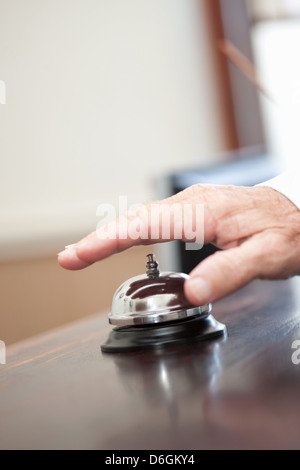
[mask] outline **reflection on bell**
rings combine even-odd
[[[146,275],[137,276],[128,280],[118,288],[113,298],[112,307],[109,317],[109,322],[116,327],[112,330],[106,343],[101,346],[101,350],[106,353],[115,353],[135,351],[149,349],[157,350],[170,345],[206,340],[226,333],[226,326],[216,321],[210,313],[212,308],[211,304],[195,307],[188,302],[184,295],[184,282],[190,277],[186,274],[172,272],[160,273],[157,261],[154,258],[154,254],[149,254],[146,266],[147,270]]]

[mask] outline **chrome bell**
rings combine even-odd
[[[213,305],[195,306],[190,304],[184,294],[184,282],[190,277],[186,274],[173,272],[166,272],[160,273],[158,263],[154,258],[154,254],[148,254],[147,270],[145,275],[136,276],[123,283],[114,294],[111,311],[108,316],[110,324],[117,326],[112,331],[106,343],[101,346],[102,352],[119,352],[134,351],[144,349],[158,349],[171,344],[184,343],[206,339],[210,337],[225,334],[226,327],[214,319],[210,313]]]

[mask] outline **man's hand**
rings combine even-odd
[[[190,274],[190,278],[185,284],[185,295],[193,304],[202,305],[215,301],[235,291],[256,278],[265,279],[284,279],[300,273],[300,211],[284,196],[270,188],[260,186],[255,188],[206,185],[195,185],[166,200],[156,202],[161,208],[163,204],[204,204],[204,242],[213,244],[223,250],[217,252],[200,263]],[[66,248],[58,257],[60,265],[68,269],[75,270],[84,268],[95,262],[136,245],[147,244],[169,241],[174,238],[172,231],[169,239],[151,240],[151,218],[148,227],[149,239],[118,239],[118,232],[115,239],[100,239],[96,231],[76,244]],[[132,216],[127,215],[130,221],[132,222]]]

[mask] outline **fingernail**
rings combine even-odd
[[[190,290],[195,298],[199,303],[204,304],[209,303],[211,300],[211,287],[209,283],[203,278],[199,277],[194,277],[196,278],[190,278],[187,282],[189,290]]]
[[[72,245],[67,245],[64,250],[59,253],[58,252],[58,256],[60,256],[66,253],[71,251],[73,247],[74,249],[75,245],[76,244],[70,244]]]

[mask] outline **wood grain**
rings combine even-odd
[[[0,366],[0,449],[229,449],[298,449],[300,444],[300,366],[293,365],[291,344],[296,339],[300,339],[300,318],[297,294],[299,287],[298,280],[279,282],[255,282],[214,306],[214,316],[228,326],[228,337],[220,340],[167,349],[158,353],[143,352],[120,355],[103,355],[99,347],[106,339],[110,330],[105,314],[100,314],[12,346],[7,351],[7,366]]]

